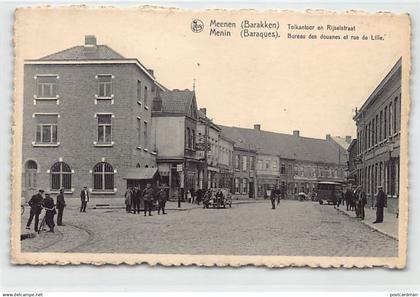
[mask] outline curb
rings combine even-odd
[[[360,221],[360,222],[365,225],[374,230],[380,233],[393,239],[399,241],[398,236],[396,236],[388,232],[382,230],[374,225],[367,222],[363,220]],[[356,218],[354,217],[353,217],[348,213],[346,211],[342,210],[339,208],[335,208],[335,209],[344,214],[352,218]]]

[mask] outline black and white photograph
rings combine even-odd
[[[15,12],[15,73],[12,188],[13,194],[12,235],[12,261],[17,264],[140,263],[171,265],[261,265],[276,267],[293,265],[403,268],[406,264],[408,205],[408,136],[410,45],[410,18],[406,14],[310,13],[239,11],[195,11],[157,8],[121,9],[55,8],[21,8]]]

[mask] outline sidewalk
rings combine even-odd
[[[360,221],[364,224],[375,230],[392,238],[398,241],[398,219],[395,214],[390,213],[384,208],[384,219],[383,223],[372,224],[376,218],[376,209],[372,209],[371,207],[365,207],[365,219]],[[346,206],[342,205],[340,207],[334,206],[337,210],[351,217],[356,218],[355,211],[347,211]]]

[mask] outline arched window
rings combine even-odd
[[[63,187],[66,191],[71,189],[71,176],[72,174],[70,166],[66,163],[62,162],[57,162],[51,167],[50,171],[51,175],[51,189],[54,190],[58,190]]]
[[[99,162],[101,163],[97,163],[94,167],[93,173],[94,181],[94,190],[113,190],[114,188],[114,171],[112,166],[108,163],[104,162]]]
[[[32,160],[28,160],[25,165],[25,184],[26,188],[31,189],[35,189],[36,187],[36,176],[38,168],[37,164],[36,162]]]
[[[140,163],[137,163],[136,168],[141,168],[141,167]]]

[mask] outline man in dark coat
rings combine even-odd
[[[63,226],[62,221],[64,209],[66,205],[64,197],[64,190],[65,189],[61,188],[59,193],[57,197],[56,206],[57,212],[58,210],[57,219],[57,225],[59,226]]]
[[[85,186],[81,192],[80,196],[81,198],[81,203],[80,212],[86,212],[87,203],[89,202],[89,193],[87,187]]]
[[[152,210],[152,206],[154,195],[154,191],[150,183],[148,183],[143,191],[144,207],[144,216],[146,216],[147,211],[149,214],[149,216],[152,216],[151,212]]]
[[[351,207],[352,202],[353,198],[353,194],[351,190],[348,187],[345,193],[345,197],[346,207],[347,211],[352,210]]]
[[[51,198],[49,193],[45,193],[45,198],[43,201],[42,205],[46,211],[45,215],[46,217],[46,223],[50,230],[48,231],[54,233],[54,225],[55,227],[54,220],[54,216],[56,212],[53,198],[52,197]]]
[[[133,188],[132,197],[132,209],[134,214],[137,213],[139,214],[140,213],[141,195],[141,191],[139,186],[137,186]]]
[[[35,216],[35,229],[34,227],[35,232],[38,232],[39,216],[42,210],[43,195],[44,191],[40,189],[38,193],[34,195],[33,195],[28,203],[30,207],[30,216],[27,222],[26,229],[30,229],[30,226],[33,219]]]
[[[158,204],[158,215],[159,215],[161,210],[162,210],[162,214],[166,215],[165,209],[166,203],[168,199],[168,196],[165,188],[163,187],[161,187],[158,192],[157,194]]]
[[[376,209],[376,220],[372,223],[382,223],[383,221],[383,215],[384,207],[386,207],[386,195],[383,190],[382,186],[379,186],[378,188],[378,192],[376,198],[376,205],[375,203]]]
[[[361,187],[359,194],[360,212],[360,216],[362,220],[365,218],[365,208],[364,210],[366,203],[367,205],[367,200],[365,191]]]
[[[277,192],[276,189],[272,189],[270,194],[270,198],[272,206],[272,209],[275,209],[276,195]]]

